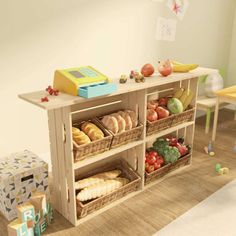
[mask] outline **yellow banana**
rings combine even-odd
[[[179,88],[175,93],[173,97],[176,98],[178,98],[179,99],[182,95],[184,91],[184,88]]]
[[[192,91],[190,91],[189,94],[185,100],[183,104],[183,107],[185,111],[191,103],[193,99],[194,95]]]
[[[188,72],[192,70],[197,68],[199,66],[196,64],[185,64],[175,61],[171,61],[173,66],[173,72]]]
[[[191,71],[192,70],[197,68],[199,66],[196,64],[186,64],[180,65],[182,64],[176,65],[178,64],[173,64],[173,72],[182,72],[182,73]]]
[[[183,106],[187,98],[192,92],[188,89],[186,89],[183,93],[181,97],[178,99],[182,102]]]

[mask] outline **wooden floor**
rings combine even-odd
[[[205,121],[204,117],[197,119],[194,147],[193,163],[190,167],[158,184],[154,186],[134,197],[94,218],[78,227],[74,227],[61,216],[55,213],[55,219],[53,224],[49,227],[44,235],[81,236],[90,236],[99,235],[106,236],[120,235],[124,236],[126,235],[135,236],[133,235],[148,236],[154,234],[159,230],[203,200],[229,182],[236,178],[236,156],[233,152],[234,143],[236,138],[236,123],[233,119],[233,112],[228,110],[224,110],[220,112],[219,126],[217,136],[217,140],[215,145],[216,157],[209,157],[203,152],[203,148],[208,142],[210,136],[204,134],[204,127]],[[226,176],[218,176],[214,170],[216,162],[221,164],[230,168],[230,174]],[[5,236],[7,222],[4,218],[0,216],[0,236]]]

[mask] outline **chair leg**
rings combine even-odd
[[[214,121],[213,128],[212,141],[214,142],[216,140],[216,136],[218,121],[219,109],[219,105],[220,101],[218,100],[220,100],[218,96],[217,98],[216,106],[215,108]]]
[[[211,118],[211,108],[208,108],[206,114],[206,120],[205,133],[208,134],[209,133]]]

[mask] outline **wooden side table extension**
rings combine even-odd
[[[233,86],[222,90],[220,90],[216,92],[217,98],[214,121],[213,130],[212,141],[215,141],[216,137],[217,126],[218,124],[218,119],[219,109],[220,103],[225,102],[225,103],[234,104],[236,105],[236,86]],[[236,111],[235,114],[234,118],[236,121]]]
[[[209,98],[205,96],[199,96],[197,99],[197,110],[201,110],[205,112],[206,112],[206,116],[205,133],[207,134],[209,133],[210,127],[211,117],[211,113],[215,110],[216,102],[217,98]],[[228,104],[226,103],[220,103],[220,108],[221,108]]]

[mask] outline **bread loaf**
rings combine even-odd
[[[129,114],[123,111],[119,111],[118,113],[125,121],[126,125],[125,130],[131,130],[132,128],[132,122],[131,118]]]
[[[125,110],[126,113],[128,113],[131,119],[132,123],[132,128],[133,128],[137,127],[138,123],[138,117],[136,113],[136,112],[129,110]]]
[[[114,171],[110,171],[101,173],[95,175],[81,180],[76,182],[75,184],[75,188],[78,189],[83,189],[92,185],[97,184],[103,182],[108,179],[113,179],[117,177],[121,174],[121,171],[119,170],[112,170]]]
[[[121,133],[119,132],[124,132],[126,128],[126,124],[125,120],[122,116],[117,113],[113,113],[112,116],[115,117],[118,123],[119,131],[117,132]]]
[[[119,130],[118,122],[117,122],[116,118],[110,115],[106,115],[108,116],[104,116],[101,121],[102,121],[102,122],[107,129],[111,131],[115,134],[117,134]]]
[[[90,200],[106,195],[123,186],[129,182],[128,179],[122,178],[116,178],[118,179],[106,180],[104,182],[93,185],[86,188],[80,191],[77,195],[77,199],[80,201],[86,201]]]

